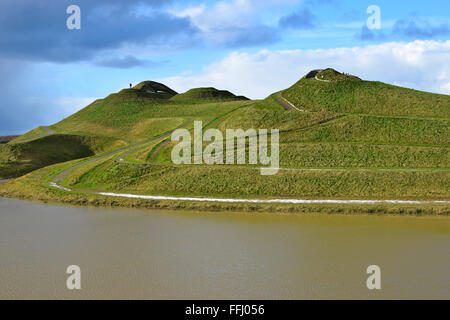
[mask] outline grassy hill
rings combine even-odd
[[[254,198],[373,199],[450,200],[450,96],[418,91],[366,80],[331,69],[311,71],[291,87],[273,94],[261,101],[252,101],[223,90],[212,88],[198,88],[179,94],[162,84],[146,81],[130,89],[125,89],[96,101],[82,110],[50,127],[58,134],[28,142],[19,148],[19,144],[6,144],[1,152],[3,158],[18,162],[28,159],[37,167],[48,166],[0,187],[0,194],[11,196],[25,196],[45,200],[57,199],[73,203],[85,202],[114,205],[142,205],[143,201],[105,198],[97,195],[83,193],[83,190],[156,195],[233,197]],[[268,128],[280,129],[280,172],[273,176],[261,176],[255,166],[247,165],[218,166],[196,165],[173,166],[170,156],[174,144],[170,140],[170,134],[174,129],[183,127],[192,130],[193,120],[202,120],[205,128],[231,129]],[[279,206],[196,204],[195,208],[206,208],[216,210],[256,210],[354,212],[355,206],[333,206],[303,205]],[[363,212],[450,213],[448,204],[433,206],[414,206],[403,212],[404,207],[392,205],[357,207]],[[154,200],[144,204],[150,207],[186,208],[190,205]],[[64,187],[79,191],[76,195],[48,187],[49,182],[57,180]],[[51,166],[47,164],[90,156],[86,161],[80,160]],[[68,153],[75,139],[77,147]],[[25,137],[42,132],[36,130]]]
[[[364,81],[356,77],[341,74],[331,69],[326,69],[312,78],[305,77],[289,88],[281,92],[282,96],[300,109],[311,111],[328,111],[340,113],[366,114],[396,116],[433,117],[440,118],[450,118],[450,96],[418,91],[373,81]]]
[[[34,129],[27,133],[0,147],[0,178],[18,176],[41,167],[55,163],[92,155],[120,146],[131,145],[169,133],[179,127],[189,125],[196,119],[207,122],[224,114],[236,107],[235,100],[239,103],[240,99],[227,99],[231,102],[225,105],[218,103],[222,99],[209,101],[204,100],[194,101],[195,105],[187,107],[186,101],[178,102],[170,99],[178,93],[162,84],[152,81],[144,81],[130,89],[124,89],[103,99],[99,99],[72,115],[49,127],[58,134],[20,144],[21,140],[27,139],[46,133],[41,127]],[[90,138],[100,141],[104,144],[102,147],[86,145],[93,152],[79,152],[77,141],[85,141]],[[74,148],[70,156],[64,152],[66,148]],[[75,141],[68,141],[69,136]],[[59,149],[62,156],[58,156]],[[43,144],[41,149],[38,144]]]
[[[97,100],[90,105],[71,116],[50,127],[59,131],[95,134],[124,139],[131,143],[144,140],[176,128],[193,117],[206,120],[213,118],[228,110],[228,106],[217,108],[217,103],[225,101],[232,102],[241,100],[228,91],[216,90],[193,89],[184,94],[179,94],[164,85],[151,81],[143,81],[132,89],[124,89],[117,93],[112,94],[104,99]],[[148,85],[153,86],[155,92],[149,91]],[[193,106],[186,107],[186,104],[193,104]],[[201,103],[206,105],[195,105]]]
[[[150,93],[158,93],[162,96],[169,98],[177,94],[177,92],[163,84],[153,81],[143,81],[136,85],[134,88],[136,90],[142,91]]]
[[[209,87],[204,88],[197,88],[191,89],[186,92],[182,94],[175,95],[171,100],[176,101],[181,101],[193,103],[203,102],[224,101],[229,101],[250,100],[243,96],[237,96],[230,92],[226,90],[218,90],[215,88]]]

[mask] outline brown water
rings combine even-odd
[[[387,217],[312,215],[285,215],[222,213],[191,213],[67,207],[0,198],[0,298],[106,298],[261,299],[360,298],[450,298],[450,218]],[[373,264],[380,265],[382,274],[382,289],[374,292],[366,289],[366,267]],[[66,287],[66,267],[73,264],[81,266],[82,290],[69,291]]]

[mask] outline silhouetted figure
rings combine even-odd
[[[130,88],[132,88],[132,84],[130,82]]]

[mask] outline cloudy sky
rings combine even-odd
[[[371,80],[376,80],[421,90],[450,94],[450,1],[446,0],[352,0],[224,0],[218,1],[133,0],[0,0],[0,135],[19,134],[41,125],[52,124],[80,109],[93,100],[143,80],[162,81],[180,93],[193,87],[212,86],[256,99],[261,98],[291,85],[311,69],[330,67]],[[78,5],[81,10],[81,29],[68,29],[66,22],[70,15],[66,11],[70,5]],[[380,7],[381,29],[368,28],[367,20],[373,15],[366,10],[372,5]]]

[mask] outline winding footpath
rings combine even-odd
[[[104,192],[96,192],[95,194],[107,196],[130,198],[150,200],[167,200],[188,201],[209,202],[232,203],[274,203],[297,204],[384,204],[450,204],[450,201],[424,201],[402,200],[350,200],[328,199],[250,199],[228,198],[184,197],[162,196],[127,194]]]
[[[403,204],[407,205],[424,204],[450,204],[450,201],[444,200],[378,200],[369,200],[321,199],[255,199],[233,198],[196,197],[183,197],[169,196],[147,195],[107,192],[92,192],[90,191],[86,193],[104,196],[150,200],[188,201],[195,202],[239,203],[270,203],[293,204]],[[88,164],[104,159],[108,157],[128,150],[137,146],[132,146],[115,151],[89,160],[76,165],[63,171],[52,179],[49,184],[50,186],[66,192],[72,192],[75,191],[60,185],[61,181],[70,173],[74,170]],[[335,169],[318,169],[313,168],[299,169],[280,168],[280,170],[318,170],[331,171]],[[118,161],[126,162],[122,157]],[[76,192],[83,192],[81,189]],[[375,169],[379,171],[384,169]],[[337,169],[335,170],[345,170],[343,169]]]
[[[331,82],[331,80],[327,80],[321,79],[318,78],[316,74],[315,79],[315,80],[325,82]]]
[[[276,98],[277,102],[281,104],[285,109],[290,110],[295,110],[301,112],[307,112],[306,110],[300,109],[297,107],[292,103],[282,96],[281,92],[275,95],[275,100]],[[315,80],[323,82],[331,82],[331,80],[329,80],[319,79],[316,74],[315,76]]]
[[[171,135],[171,132],[167,132],[167,133],[136,144],[119,149],[90,159],[82,162],[71,167],[61,172],[53,178],[50,182],[50,186],[66,191],[71,191],[71,189],[65,188],[58,184],[69,174],[75,170],[86,165],[96,162],[109,157],[115,155],[122,153],[135,148],[142,147],[146,145],[159,139],[164,139]],[[186,120],[181,126],[176,129],[184,127],[188,124]],[[119,161],[124,161],[123,158],[120,158]]]
[[[144,195],[107,192],[88,192],[91,194],[95,194],[105,196],[150,200],[163,200],[180,201],[203,202],[234,203],[273,203],[296,204],[407,204],[411,205],[416,204],[450,204],[450,201],[442,200],[419,201],[411,200],[352,200],[330,199],[254,199],[232,198],[222,198],[200,197],[184,197],[166,196]],[[50,182],[50,186],[54,187],[67,192],[72,192],[73,190],[63,187],[54,182]]]
[[[57,132],[53,130],[46,126],[43,126],[42,128],[45,132],[41,134],[33,136],[33,137],[28,138],[14,142],[15,143],[23,143],[38,139],[46,136],[51,135],[56,133]]]
[[[288,110],[295,110],[301,112],[308,112],[305,110],[297,108],[294,104],[293,104],[283,97],[282,97],[281,93],[277,94],[276,93],[275,97],[277,101],[278,102],[284,107]]]
[[[82,192],[104,196],[150,200],[188,201],[199,202],[236,203],[270,203],[293,204],[402,204],[409,205],[432,204],[450,204],[449,200],[383,200],[377,199],[373,200],[351,199],[282,199],[255,199],[233,198],[197,197],[186,197],[136,194],[105,192],[99,192],[76,190],[76,192]],[[121,153],[128,152],[138,147],[144,147],[149,143],[153,142],[161,138],[164,145],[165,139],[172,133],[167,134],[130,146],[95,157],[77,164],[63,171],[54,177],[49,183],[50,186],[66,192],[74,192],[74,190],[65,187],[61,185],[62,181],[68,174],[81,167]],[[346,169],[342,168],[338,169],[318,168],[279,168],[280,170],[307,171],[346,171],[351,170],[372,171],[427,171],[423,169],[374,169]],[[290,108],[294,108],[298,111],[303,112],[281,96],[276,95],[277,100],[281,103],[280,99],[286,100],[282,105],[286,107],[289,102]],[[124,163],[130,163],[124,159],[126,155],[121,155],[118,161]],[[320,81],[329,81],[316,79]]]

